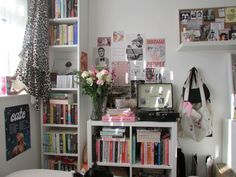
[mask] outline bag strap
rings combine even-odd
[[[189,74],[188,78],[186,79],[188,80],[186,80],[184,85],[185,89],[183,97],[183,101],[188,101],[190,88],[190,83],[191,75]]]
[[[199,72],[197,76],[197,81],[199,85],[201,100],[202,106],[205,107],[206,107],[206,100],[204,91],[203,87],[203,83],[200,75]]]
[[[193,81],[197,84],[195,85],[199,84],[197,82],[197,74],[198,72],[196,68],[194,67],[189,70],[189,75],[185,82],[184,86],[185,90],[183,97],[184,102],[185,101],[188,101],[189,97],[189,93],[191,88],[192,88]]]
[[[197,86],[197,78],[198,70],[194,67],[190,69],[190,76],[191,74],[190,81],[190,90],[192,88],[193,80],[196,84]]]

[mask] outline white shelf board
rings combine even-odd
[[[190,51],[207,50],[235,50],[236,48],[236,40],[228,40],[226,41],[203,41],[185,42],[181,43],[177,49],[177,51]]]
[[[176,122],[159,122],[155,121],[155,122],[148,121],[144,121],[128,122],[110,122],[96,121],[88,120],[91,121],[91,125],[94,126],[118,126],[131,127],[129,126],[136,127],[154,127],[167,128],[172,127],[176,125]]]
[[[135,168],[142,168],[157,169],[172,169],[172,166],[162,165],[145,165],[138,163],[136,164],[132,164],[132,167]]]
[[[49,46],[49,50],[53,50],[55,52],[76,52],[78,47],[78,45],[76,44],[72,44],[74,45],[53,45]]]
[[[52,23],[65,23],[69,24],[74,23],[78,20],[78,17],[70,17],[66,18],[57,18],[49,19],[49,22]]]
[[[43,124],[43,127],[54,127],[67,128],[76,128],[79,126],[77,125],[72,125],[58,124]]]
[[[51,88],[52,91],[77,91],[79,89],[77,88]]]
[[[56,156],[65,156],[76,157],[79,155],[75,153],[74,154],[70,153],[53,153],[47,152],[43,152],[43,155]]]
[[[97,162],[96,161],[97,165],[102,166],[110,166],[123,167],[130,167],[130,164],[128,163],[117,163],[103,162]]]

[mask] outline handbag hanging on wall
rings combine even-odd
[[[201,101],[200,91],[199,87],[199,83],[197,83],[197,75],[199,74],[198,70],[194,67],[190,69],[190,71],[189,76],[185,82],[183,87],[182,94],[183,96],[185,93],[185,91],[187,86],[187,82],[189,82],[189,92],[187,100],[192,103],[200,103]],[[208,88],[204,82],[203,84],[203,88],[206,100],[210,101],[210,92]]]
[[[205,94],[203,87],[203,83],[200,75],[199,72],[195,72],[196,84],[198,86],[199,90],[200,98],[200,102],[198,103],[192,103],[188,100],[189,98],[190,88],[191,74],[188,78],[185,83],[185,91],[183,97],[183,99],[180,104],[179,107],[180,119],[181,117],[180,123],[181,129],[182,127],[183,134],[189,137],[198,142],[202,140],[204,137],[212,135],[212,117],[211,112],[209,108],[210,105],[209,98],[207,100]]]

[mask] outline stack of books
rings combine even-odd
[[[117,109],[109,109],[107,110],[107,114],[103,115],[102,117],[102,121],[107,122],[134,122],[135,120],[135,115],[133,111],[132,112],[130,108],[121,108]]]
[[[96,139],[95,144],[96,149],[95,150],[96,156],[96,160],[99,162],[121,163],[129,163],[130,155],[130,143],[129,138],[126,138],[126,129],[123,127],[103,127],[101,131],[99,133],[100,136]]]

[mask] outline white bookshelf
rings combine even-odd
[[[45,123],[43,119],[43,102],[41,105],[41,136],[41,167],[45,169],[47,159],[54,158],[66,157],[71,158],[77,158],[76,163],[77,170],[81,169],[83,157],[83,149],[87,142],[86,136],[84,136],[87,131],[86,123],[88,119],[88,112],[87,103],[88,101],[86,96],[82,96],[79,85],[74,88],[51,88],[51,92],[67,93],[71,93],[75,94],[77,98],[77,103],[72,105],[77,105],[77,124],[53,124]],[[63,74],[65,68],[65,64],[67,61],[71,61],[75,70],[78,71],[80,70],[80,55],[82,51],[88,52],[88,14],[87,16],[88,8],[88,0],[78,0],[77,5],[77,17],[57,18],[49,19],[49,24],[54,25],[59,25],[64,24],[71,25],[77,23],[77,44],[67,45],[53,45],[49,46],[49,72],[54,72],[55,67],[59,75]],[[77,143],[77,153],[60,153],[48,152],[44,152],[44,134],[50,132],[54,132],[63,134],[77,134],[77,138],[75,142]]]
[[[226,41],[199,41],[187,42],[183,42],[178,46],[177,51],[181,52],[184,51],[195,51],[212,50],[216,51],[229,50],[235,50],[236,48],[236,40],[228,40]]]
[[[130,173],[129,174],[130,177],[132,177],[133,173],[136,169],[140,169],[165,170],[168,175],[166,176],[171,177],[176,177],[176,173],[177,143],[177,126],[176,122],[122,122],[108,122],[96,121],[88,120],[87,123],[87,131],[88,153],[88,164],[90,168],[94,162],[92,162],[93,150],[92,135],[97,129],[105,126],[118,127],[126,127],[129,132],[129,136],[130,146],[130,158],[129,163],[117,163],[101,162],[97,162],[98,165],[102,166],[121,167],[128,168]],[[136,129],[137,128],[160,128],[160,129],[164,128],[169,130],[171,138],[170,142],[169,151],[169,165],[144,165],[140,163],[141,162],[135,160],[134,164],[133,162],[132,164],[132,150],[133,152],[132,145],[132,141],[133,143],[132,137],[133,133]]]

